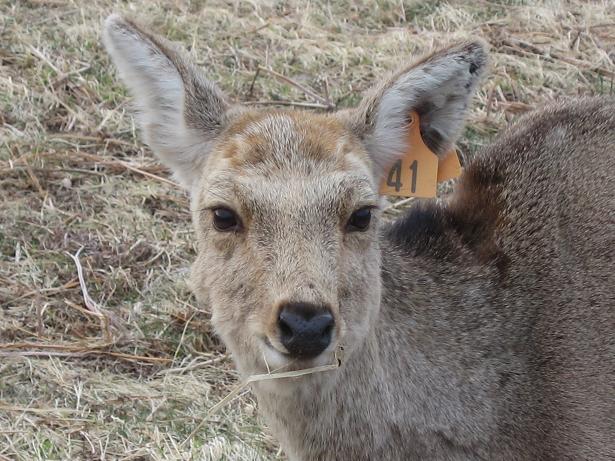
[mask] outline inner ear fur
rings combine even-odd
[[[427,146],[438,155],[447,153],[462,131],[469,104],[488,65],[487,45],[481,39],[455,44],[435,52],[403,68],[383,80],[369,91],[356,109],[340,114],[353,131],[362,139],[375,165],[375,175],[380,178],[384,171],[407,151],[407,137],[411,111],[416,111],[420,118],[422,137]]]

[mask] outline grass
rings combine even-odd
[[[492,44],[493,69],[477,95],[460,148],[468,157],[513,118],[548,101],[581,94],[612,94],[615,71],[615,5],[608,1],[504,1],[416,2],[398,1],[213,1],[0,0],[0,460],[224,460],[284,459],[273,438],[259,423],[253,398],[245,392],[208,420],[187,444],[182,443],[207,412],[229,392],[238,380],[229,357],[213,334],[207,306],[195,306],[185,281],[194,250],[186,198],[138,139],[128,107],[129,99],[100,44],[100,22],[112,11],[126,12],[147,21],[159,32],[184,44],[210,77],[242,103],[273,102],[351,107],[377,77],[409,57],[457,39],[481,36]],[[73,256],[79,251],[86,288],[108,322],[108,327],[86,307]]]

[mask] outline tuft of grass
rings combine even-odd
[[[239,460],[285,459],[257,417],[255,400],[244,392],[204,424],[185,447],[180,445],[213,406],[229,393],[238,380],[229,358],[211,330],[208,306],[196,306],[184,281],[194,255],[187,199],[138,139],[127,96],[100,44],[100,24],[114,10],[148,21],[159,32],[182,43],[210,77],[242,103],[302,104],[312,109],[352,107],[374,80],[401,62],[452,41],[482,35],[492,46],[492,70],[478,92],[460,148],[467,158],[515,117],[548,101],[576,95],[613,94],[615,71],[615,6],[612,2],[556,1],[466,1],[446,2],[326,0],[276,2],[103,0],[37,0],[0,3],[0,459]],[[73,259],[78,250],[86,287],[104,317],[103,321],[87,309]]]

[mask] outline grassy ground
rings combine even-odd
[[[612,93],[615,70],[615,4],[610,1],[500,1],[432,2],[337,0],[289,1],[224,1],[0,0],[0,460],[91,460],[284,459],[272,437],[259,424],[251,394],[243,394],[206,423],[187,443],[182,444],[209,408],[227,394],[237,378],[228,356],[212,333],[206,306],[195,306],[184,280],[194,253],[186,197],[168,178],[168,174],[138,141],[125,89],[120,85],[100,44],[101,20],[112,11],[126,12],[152,24],[157,31],[184,44],[219,84],[243,103],[295,102],[342,107],[353,105],[373,80],[408,57],[456,39],[481,35],[492,44],[493,66],[478,95],[461,147],[467,156],[512,118],[545,102],[565,96]],[[320,96],[312,97],[268,69],[288,77]],[[78,260],[91,301],[85,299],[73,254]]]

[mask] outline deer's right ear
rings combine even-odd
[[[215,138],[226,125],[230,106],[225,97],[215,84],[207,80],[191,61],[172,44],[166,40],[148,33],[131,21],[116,15],[110,15],[105,22],[103,38],[104,44],[119,72],[121,78],[135,99],[138,121],[144,140],[168,167],[183,186],[190,189],[201,173],[207,155]]]
[[[415,111],[419,114],[421,134],[426,145],[438,155],[442,155],[448,151],[462,130],[469,102],[487,65],[487,46],[481,41],[472,41],[455,45],[435,53],[401,70],[372,89],[357,108],[343,115],[351,129],[364,141],[375,167],[374,175],[377,181],[381,179],[384,171],[407,152],[408,132],[411,112]]]

